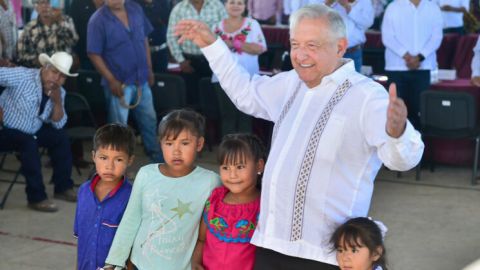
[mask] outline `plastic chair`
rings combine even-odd
[[[95,135],[96,130],[97,126],[94,116],[86,99],[81,94],[68,92],[65,97],[65,109],[69,119],[66,126],[66,132],[70,139],[72,143],[75,141],[83,141],[87,140],[92,141]],[[77,171],[80,176],[81,174],[80,169],[75,165]]]
[[[477,124],[477,114],[476,101],[473,95],[463,92],[439,91],[428,90],[422,93],[420,99],[420,112],[421,132],[423,137],[432,137],[448,139],[471,139],[475,141],[474,160],[472,167],[471,185],[475,185],[478,165],[479,148],[480,138],[480,130]],[[416,171],[416,179],[420,181],[420,171],[421,165],[418,165]],[[431,146],[429,151],[434,151]],[[431,169],[433,170],[433,160]]]
[[[178,75],[168,74],[155,74],[155,84],[151,88],[153,97],[153,101],[157,116],[158,122],[170,111],[176,109],[184,108],[186,105],[186,86],[184,81],[182,77]]]

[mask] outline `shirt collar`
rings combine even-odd
[[[341,61],[341,66],[338,68],[332,73],[326,76],[321,81],[325,80],[325,82],[331,81],[337,85],[341,85],[351,74],[355,72],[354,64],[353,60],[349,59],[342,58],[340,61]]]
[[[126,179],[125,175],[122,180],[115,186],[115,188],[111,190],[107,196],[107,198],[112,197],[116,194],[126,180]],[[95,189],[96,186],[101,179],[99,175],[97,174],[95,174],[92,178],[90,186],[91,191],[94,193]]]
[[[101,8],[105,9],[104,10],[103,12],[105,13],[108,18],[112,20],[116,20],[117,19],[116,17],[110,9],[105,3]],[[124,7],[126,11],[127,14],[129,14],[129,24],[130,26],[130,22],[131,18],[130,17],[132,13],[131,12],[130,6],[131,4],[129,0],[126,0],[124,3]]]
[[[409,0],[401,0],[399,1],[403,2],[404,5],[407,5],[415,7],[415,5]],[[418,3],[418,7],[417,5],[416,8],[420,8],[420,6],[423,6],[424,2],[427,2],[424,0],[420,0],[419,5]]]

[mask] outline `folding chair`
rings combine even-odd
[[[77,78],[77,86],[79,93],[85,97],[98,124],[106,123],[107,116],[106,103],[104,91],[101,82],[102,77],[99,73],[93,70],[79,70],[78,72],[79,74]]]
[[[168,74],[155,74],[155,84],[151,87],[154,105],[157,115],[158,122],[170,111],[176,109],[184,108],[186,105],[186,86],[184,81],[182,77],[178,75]]]
[[[475,97],[465,92],[441,91],[433,91],[429,90],[422,93],[420,99],[420,112],[421,132],[423,137],[432,137],[448,139],[471,139],[475,141],[475,146],[472,169],[471,184],[475,186],[478,164],[480,136],[480,130],[477,124],[477,110]],[[416,170],[416,179],[420,180],[421,165],[419,164]],[[431,145],[429,148],[430,153],[434,152]],[[433,159],[431,169],[433,172]]]
[[[214,91],[213,85],[210,77],[202,77],[199,82],[199,99],[200,109],[201,113],[205,116],[206,120],[206,131],[205,138],[209,151],[212,151],[212,149],[214,142],[218,141],[220,126],[219,112],[217,95]]]
[[[14,174],[14,176],[12,180],[0,180],[3,182],[8,182],[9,184],[6,191],[5,192],[0,203],[0,209],[4,209],[5,204],[8,197],[13,187],[13,186],[17,181],[20,174],[20,168],[17,170],[5,169],[4,167],[4,163],[8,154],[16,154],[12,151],[0,151],[1,158],[0,165],[0,171]]]
[[[65,109],[69,119],[66,126],[66,132],[72,143],[75,141],[83,141],[87,140],[92,141],[96,132],[97,126],[94,116],[86,99],[81,94],[75,93],[67,92],[65,99]],[[75,166],[77,171],[80,176],[81,174],[79,167]]]

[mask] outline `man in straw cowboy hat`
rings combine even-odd
[[[0,122],[4,123],[0,133],[0,150],[14,150],[19,152],[21,165],[21,172],[26,180],[26,189],[28,205],[31,209],[46,212],[54,212],[58,210],[56,204],[48,199],[42,177],[39,147],[46,147],[51,158],[53,170],[52,181],[55,185],[55,198],[72,202],[76,202],[76,194],[73,189],[73,182],[71,178],[72,158],[69,139],[62,128],[68,119],[64,109],[65,90],[61,87],[68,76],[78,76],[69,72],[72,64],[72,56],[65,52],[56,52],[50,57],[45,54],[40,54],[39,61],[43,67],[39,69],[30,69],[22,67],[10,68],[0,68],[0,85],[6,87],[0,98]]]

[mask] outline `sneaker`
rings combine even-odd
[[[74,190],[73,188],[69,189],[68,189],[63,192],[54,194],[54,198],[57,199],[64,200],[70,202],[76,202],[77,200],[77,194]]]
[[[29,202],[28,207],[36,211],[45,212],[54,212],[58,211],[58,209],[57,205],[53,202],[47,199],[44,200],[39,202],[34,203],[30,203]]]

